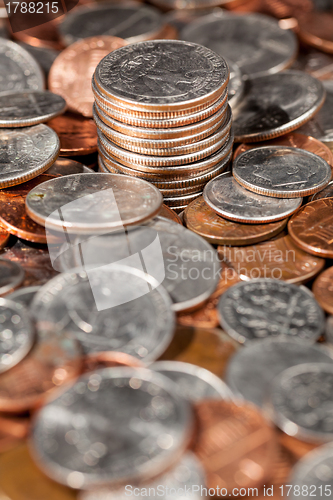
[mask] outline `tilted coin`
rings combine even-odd
[[[38,63],[43,71],[46,77],[48,76],[51,67],[60,52],[51,48],[33,46],[23,42],[19,42],[19,45],[32,55]]]
[[[162,353],[171,340],[174,327],[174,315],[171,310],[171,302],[167,293],[154,279],[132,267],[120,267],[115,264],[89,270],[60,274],[44,285],[34,298],[31,309],[37,323],[37,328],[43,331],[65,331],[78,340],[85,354],[104,351],[120,351],[141,359],[154,360]]]
[[[333,58],[331,54],[324,53],[317,49],[309,47],[303,47],[298,56],[296,60],[292,66],[292,69],[297,69],[309,73],[313,76],[321,80],[331,79],[333,75],[332,74],[332,68]]]
[[[262,407],[268,398],[273,380],[281,373],[288,368],[301,364],[314,362],[319,363],[333,363],[333,356],[330,350],[320,345],[314,345],[304,344],[301,340],[290,338],[266,338],[250,344],[244,349],[240,349],[231,359],[227,367],[226,380],[228,384],[236,396],[242,397],[261,407]]]
[[[120,367],[101,370],[80,377],[78,381],[43,407],[35,420],[32,433],[32,453],[38,464],[45,473],[63,484],[76,488],[84,489],[105,484],[116,485],[128,484],[138,479],[146,481],[160,474],[178,460],[188,445],[192,428],[192,413],[189,403],[178,395],[174,390],[174,385],[170,380],[156,372],[149,370]],[[57,450],[51,447],[54,442],[58,443]],[[81,444],[84,437],[83,451]]]
[[[332,176],[332,172],[330,167],[325,160],[314,154],[298,148],[293,148],[281,146],[266,146],[246,151],[237,157],[233,165],[233,175],[238,182],[247,189],[253,192],[269,196],[281,198],[297,198],[315,193],[320,190],[328,184]]]
[[[0,249],[2,249],[7,243],[9,239],[10,235],[10,233],[6,230],[5,226],[1,224],[1,219],[0,222]]]
[[[301,40],[303,42],[307,45],[313,46],[325,52],[332,53],[333,51],[333,38],[332,34],[333,20],[333,10],[331,5],[330,8],[330,12],[311,11],[307,13],[303,13],[298,19],[297,33]]]
[[[234,222],[224,218],[216,214],[205,201],[203,197],[199,197],[186,207],[184,216],[185,220],[185,224],[187,228],[201,236],[211,243],[222,245],[250,245],[273,237],[281,231],[287,223],[286,219],[281,221],[264,224],[245,224],[238,222]]]
[[[319,200],[323,198],[332,198],[333,196],[333,181],[331,181],[324,189],[316,193],[311,197],[310,201],[314,201]]]
[[[36,91],[44,89],[44,78],[41,69],[33,57],[25,50],[17,44],[11,41],[0,38],[0,65],[2,69],[0,81],[0,93],[10,91],[19,91],[28,89]]]
[[[6,259],[0,257],[0,295],[2,295],[12,291],[17,287],[23,282],[25,273],[23,269],[16,263]]]
[[[93,173],[91,174],[76,174],[55,178],[36,187],[29,192],[26,199],[26,209],[29,216],[36,222],[42,225],[46,224],[50,230],[61,231],[64,227],[68,233],[99,234],[104,231],[140,223],[154,216],[159,211],[162,204],[162,195],[153,185],[143,180],[115,174]]]
[[[52,15],[45,15],[45,18],[42,13],[43,19],[45,22],[37,26],[20,31],[12,32],[13,37],[18,40],[37,47],[47,48],[55,50],[61,50],[64,48],[63,44],[60,39],[59,35],[58,26],[58,22],[57,18],[49,20]]]
[[[18,129],[0,129],[0,162],[2,167],[0,174],[0,188],[12,186],[23,183],[39,175],[49,168],[59,155],[60,145],[57,134],[47,126],[43,124],[39,124],[31,127],[26,127]]]
[[[180,218],[174,211],[164,204],[163,204],[160,211],[158,215],[161,217],[163,217],[173,221],[181,225],[183,225],[183,224]]]
[[[238,222],[251,224],[258,223],[268,223],[284,219],[295,212],[301,206],[302,198],[275,198],[252,192],[246,189],[235,180],[231,173],[227,172],[215,178],[206,184],[203,195],[205,201],[213,211],[225,218]]]
[[[93,120],[84,117],[77,114],[67,112],[63,115],[56,117],[48,122],[48,126],[54,130],[59,137],[60,143],[60,155],[72,157],[73,156],[86,155],[93,153],[97,150],[97,131],[96,126]]]
[[[305,342],[314,343],[321,334],[324,328],[324,313],[308,289],[278,280],[261,278],[239,283],[228,289],[222,296],[218,305],[219,318],[222,328],[232,337],[240,343],[245,343],[271,336],[298,337]]]
[[[259,14],[235,15],[218,15],[214,14],[195,21],[184,28],[179,38],[198,43],[213,50],[227,59],[236,63],[244,75],[250,77],[267,75],[284,70],[291,65],[297,54],[297,40],[295,35],[292,31],[282,29],[277,22],[270,17]]]
[[[244,78],[237,64],[229,60],[227,60],[230,72],[230,76],[228,88],[228,98],[229,104],[233,110],[242,99],[245,87]]]
[[[323,309],[329,314],[333,314],[333,267],[330,267],[318,276],[313,285],[312,290],[316,299]]]
[[[27,311],[22,305],[16,303],[11,300],[0,298],[0,373],[7,371],[18,363],[24,358],[31,348],[34,341],[34,328]]]
[[[31,286],[27,287],[22,287],[6,296],[6,299],[10,299],[12,301],[17,302],[23,305],[28,309],[29,309],[33,299],[36,294],[39,290],[41,286]]]
[[[314,114],[318,112],[325,100],[325,90],[321,82],[312,76],[302,72],[289,70],[279,74],[253,78],[249,79],[246,83],[244,97],[234,113],[234,119],[233,123],[236,142],[252,142],[271,139],[285,134],[298,128],[311,119]]]
[[[170,197],[164,197],[164,203],[168,205],[170,207],[174,209],[180,208],[184,210],[186,206],[202,194],[202,190],[199,191],[193,194],[188,194],[177,196],[177,193],[174,192]]]
[[[309,203],[300,209],[291,219],[288,224],[288,230],[290,235],[298,246],[310,254],[326,258],[333,258],[333,198],[323,198]]]
[[[63,113],[66,108],[66,101],[60,96],[48,91],[14,91],[16,92],[0,93],[0,128],[22,127],[29,126],[44,122],[53,118]]]
[[[143,42],[118,49],[102,59],[95,71],[94,79],[97,87],[111,101],[126,107],[128,113],[132,109],[162,112],[178,111],[189,110],[203,109],[220,97],[227,85],[229,77],[229,70],[224,59],[212,51],[195,43],[181,41],[157,40],[158,41]]]
[[[191,401],[199,401],[205,399],[223,399],[227,400],[232,398],[232,393],[224,382],[210,371],[192,364],[176,361],[159,361],[150,365],[149,368],[158,372],[171,379],[176,384],[180,394]]]

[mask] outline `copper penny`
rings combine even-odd
[[[8,232],[5,226],[0,224],[0,249],[2,249],[7,243],[10,236],[10,232]],[[1,190],[0,192],[0,197],[1,195]]]
[[[97,151],[97,129],[94,121],[72,113],[67,113],[51,120],[46,124],[58,134],[60,141],[60,156],[71,156],[86,155]]]
[[[105,352],[93,353],[83,358],[83,362],[82,373],[86,373],[100,369],[105,368],[124,366],[137,368],[144,367],[144,364],[139,360],[128,354],[120,352],[107,351]]]
[[[56,50],[62,50],[64,47],[60,40],[59,34],[57,26],[58,25],[57,21],[53,20],[49,20],[49,21],[32,28],[16,32],[12,34],[15,39],[30,45],[37,47],[48,48]]]
[[[333,258],[333,198],[324,198],[309,203],[301,208],[291,219],[288,224],[288,230],[290,235],[298,246],[307,252],[311,254],[327,258]]]
[[[298,36],[304,43],[317,48],[325,52],[333,53],[333,13],[317,11],[304,14],[298,18]]]
[[[272,467],[276,451],[275,433],[260,412],[254,406],[247,404],[239,405],[230,401],[218,401],[206,400],[193,406],[198,422],[198,428],[194,446],[194,451],[203,464],[206,472],[207,486],[213,488],[225,488],[228,492],[235,488],[241,488],[260,486],[272,473]]]
[[[0,418],[0,453],[3,453],[8,450],[16,446],[26,438],[29,432],[30,422],[29,418],[25,417],[21,417],[1,415]]]
[[[260,242],[270,238],[281,232],[287,223],[286,219],[281,221],[263,224],[247,224],[230,221],[216,214],[205,202],[202,196],[201,196],[188,205],[185,210],[184,217],[186,227],[204,238],[211,243],[223,245],[248,245]]]
[[[312,256],[299,248],[289,236],[281,236],[266,242],[244,247],[235,247],[219,246],[218,249],[220,257],[233,267],[241,280],[247,280],[259,278],[267,278],[280,279],[290,283],[301,284],[307,282],[321,272],[325,264],[325,260],[319,257]]]
[[[267,500],[267,498],[273,491],[273,496],[270,496],[274,500],[279,500],[286,497],[281,495],[282,491],[281,491],[280,487],[286,485],[290,476],[293,467],[296,461],[289,451],[280,446],[277,452],[272,466],[272,470],[271,479],[268,484],[264,488],[260,488],[258,494],[257,499],[262,500]]]
[[[181,225],[183,225],[181,220],[179,216],[170,208],[167,205],[163,204],[160,211],[158,215],[164,217],[177,223]]]
[[[302,441],[281,431],[278,433],[279,438],[279,442],[284,449],[291,453],[294,458],[294,461],[300,459],[313,450],[319,446],[318,444],[307,442]]]
[[[331,268],[326,269],[323,273],[318,276],[313,285],[312,290],[314,294],[316,299],[323,309],[329,314],[333,314],[333,267],[329,267]]]
[[[61,95],[66,101],[68,106],[71,110],[82,114],[87,117],[92,117],[92,109],[94,101],[94,97],[91,86],[91,79],[96,67],[100,60],[114,50],[128,44],[120,38],[109,36],[98,36],[84,39],[74,43],[64,50],[61,53],[56,59],[51,68],[49,75],[49,88],[51,91]]]
[[[295,132],[294,132],[269,141],[244,144],[239,145],[234,154],[234,159],[242,153],[248,150],[259,147],[268,146],[283,146],[299,148],[315,154],[319,156],[323,159],[333,168],[333,154],[329,148],[320,141],[310,136]]]

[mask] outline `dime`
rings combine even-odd
[[[226,380],[235,395],[243,398],[261,407],[266,403],[271,387],[273,380],[286,369],[298,365],[305,363],[333,363],[333,356],[330,350],[320,345],[314,345],[304,344],[300,339],[286,338],[266,338],[250,344],[244,349],[239,349],[231,359],[227,368]]]
[[[10,299],[12,301],[17,302],[22,305],[28,309],[29,309],[33,299],[35,295],[39,290],[41,286],[32,286],[28,287],[22,287],[6,296],[6,299]]]
[[[44,86],[44,78],[41,70],[33,57],[28,52],[18,45],[8,40],[2,38],[0,41],[0,64],[2,71],[0,82],[0,93],[11,91],[19,91],[27,89],[34,90],[34,91],[43,90]]]
[[[236,142],[253,142],[271,139],[285,134],[298,128],[311,119],[314,114],[318,112],[325,100],[325,91],[321,82],[309,75],[300,71],[290,70],[279,74],[249,79],[246,84],[244,97],[234,114],[234,130]]]
[[[97,150],[97,130],[94,121],[72,113],[66,113],[63,115],[55,118],[48,122],[49,127],[53,129],[59,137],[60,143],[60,156],[74,156],[91,154]]]
[[[219,215],[231,220],[248,224],[269,223],[284,219],[295,212],[301,206],[302,198],[286,199],[274,198],[254,193],[245,188],[237,182],[230,172],[226,172],[211,180],[205,187],[203,195],[204,200],[211,209]],[[234,167],[234,172],[237,164],[237,158]]]
[[[101,370],[81,377],[77,382],[44,406],[35,419],[32,434],[32,449],[34,458],[45,473],[63,484],[76,488],[86,489],[107,484],[112,485],[128,484],[135,480],[146,481],[161,473],[178,460],[188,445],[192,428],[192,415],[190,405],[174,391],[174,384],[167,378],[151,370],[120,367]],[[80,442],[84,435],[85,441],[85,452],[83,455]],[[56,450],[49,446],[55,441],[59,444]],[[149,444],[149,454],[145,451],[147,440]],[[122,460],[119,460],[119,450],[122,450]],[[60,422],[59,415],[64,415]]]
[[[333,196],[333,181],[331,181],[324,189],[316,193],[311,197],[310,201],[314,201],[319,200],[323,198],[332,198]]]
[[[228,400],[232,398],[232,393],[224,382],[210,371],[192,364],[176,361],[159,361],[150,365],[149,368],[158,372],[167,377],[175,383],[180,394],[192,402],[196,402],[205,399],[221,399]]]
[[[333,277],[332,279],[333,273],[333,267],[330,267],[318,276],[313,285],[312,290],[316,299],[323,309],[329,314],[333,314]]]
[[[322,444],[333,439],[333,430],[330,410],[332,403],[333,373],[333,365],[321,363],[305,363],[284,370],[274,381],[271,387],[270,398],[267,408],[277,426],[287,434],[306,442]]]
[[[91,353],[83,357],[83,365],[82,372],[83,374],[96,371],[105,368],[124,366],[136,368],[143,368],[144,366],[143,362],[132,356],[121,352],[105,351],[103,352]]]
[[[308,289],[278,280],[261,278],[239,283],[228,289],[222,296],[218,305],[219,320],[223,329],[233,338],[242,344],[269,336],[298,337],[308,343],[315,343],[324,329],[324,313]]]
[[[23,269],[17,264],[9,260],[5,259],[1,257],[0,260],[0,295],[6,294],[12,291],[16,288],[23,282],[25,273]]]
[[[59,155],[60,144],[56,133],[46,125],[39,124],[34,126],[20,129],[0,129],[0,162],[2,167],[0,174],[0,189],[3,188],[23,183],[39,175],[49,168]]]
[[[159,212],[162,202],[162,195],[153,185],[143,180],[115,174],[91,173],[93,174],[74,174],[63,177],[54,178],[36,187],[29,192],[26,198],[26,209],[29,216],[36,222],[42,225],[47,224],[49,230],[60,231],[65,228],[67,233],[82,234],[101,234],[101,232],[109,231],[140,223],[152,217]]]
[[[235,271],[243,281],[259,278],[266,278],[279,279],[291,283],[299,284],[306,283],[317,275],[325,267],[325,260],[321,258],[310,255],[299,248],[288,235],[286,237],[282,234],[271,240],[251,246],[241,247],[234,247],[222,246],[218,247],[219,254],[220,258],[226,261]]]
[[[59,51],[51,48],[39,47],[33,46],[23,42],[19,42],[19,45],[32,55],[38,63],[43,71],[46,78],[48,75],[52,65],[57,57],[60,53]]]
[[[92,117],[92,107],[94,100],[93,93],[91,87],[91,80],[96,66],[100,60],[112,51],[125,45],[127,43],[123,40],[112,36],[98,36],[81,40],[62,51],[53,64],[49,76],[49,86],[50,90],[62,96],[66,101],[70,109],[79,113],[87,117]]]
[[[267,146],[248,150],[237,157],[233,165],[233,175],[238,182],[247,189],[253,192],[269,196],[281,198],[297,198],[311,194],[319,191],[328,184],[332,176],[332,172],[330,166],[323,159],[316,155],[307,151],[297,148],[278,146]]]
[[[243,96],[245,88],[244,78],[238,66],[234,62],[227,60],[230,72],[230,76],[228,88],[228,100],[231,107],[233,110],[241,100]]]
[[[2,249],[7,243],[9,239],[10,235],[10,233],[6,230],[5,226],[2,226],[1,223],[1,219],[0,221],[0,249]]]
[[[259,14],[250,14],[241,16],[223,14],[219,16],[213,14],[193,22],[184,28],[180,35],[180,39],[198,43],[214,51],[227,59],[236,63],[244,75],[250,77],[264,76],[282,71],[290,66],[296,57],[297,53],[297,40],[295,34],[290,30],[281,29],[277,21],[270,17]]]
[[[58,275],[41,288],[35,297],[32,306],[32,313],[36,320],[38,329],[56,332],[64,329],[79,342],[85,354],[106,351],[119,351],[146,361],[157,359],[171,341],[174,328],[174,315],[171,310],[171,302],[167,293],[154,279],[132,267],[120,267],[116,264],[93,269],[86,272],[82,270]]]
[[[225,60],[211,50],[194,43],[172,40],[156,40],[158,41],[143,42],[118,49],[107,56],[98,64],[94,76],[95,83],[101,93],[105,95],[112,102],[125,107],[128,114],[133,110],[152,111],[160,113],[175,111],[179,114],[187,114],[206,108],[222,95],[228,83],[229,71]]]
[[[333,227],[332,223],[333,211],[333,202],[332,198],[324,198],[309,203],[300,209],[291,219],[288,224],[288,230],[290,235],[298,246],[310,254],[328,258],[333,258]]]
[[[325,52],[332,53],[333,51],[333,38],[332,34],[333,22],[333,12],[328,12],[311,11],[311,12],[302,14],[298,19],[298,26],[297,33],[301,40],[306,44],[317,48]]]

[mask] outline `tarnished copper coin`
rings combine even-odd
[[[125,366],[137,368],[144,367],[144,364],[138,359],[126,353],[109,351],[104,351],[106,352],[91,353],[83,358],[83,362],[82,373],[86,373],[100,369],[114,367]]]
[[[56,20],[46,20],[46,22],[35,27],[13,33],[14,38],[25,43],[38,47],[49,48],[57,50],[62,50],[64,46],[63,45],[60,40],[57,25],[58,24]]]
[[[329,267],[331,268],[326,269],[323,273],[318,276],[313,285],[312,290],[318,302],[327,313],[333,314],[333,267]]]
[[[47,125],[56,132],[60,140],[60,156],[71,156],[86,155],[95,152],[97,149],[97,131],[96,126],[93,120],[85,118],[79,115],[70,113],[65,113],[65,114],[49,121]]]
[[[327,258],[333,258],[333,198],[324,198],[309,203],[301,208],[291,219],[288,224],[288,230],[290,235],[298,246],[310,254],[316,255]]]
[[[1,221],[0,224],[0,249],[2,249],[6,244],[7,243],[10,236],[10,234],[6,229],[4,225],[1,225]]]
[[[298,18],[298,29],[297,31],[300,38],[305,44],[315,47],[325,52],[333,53],[333,12],[311,11],[313,12],[305,13]]]
[[[276,449],[275,434],[272,428],[259,411],[254,406],[247,404],[239,404],[229,401],[218,401],[206,400],[193,406],[198,423],[198,428],[194,445],[194,451],[205,468],[208,488],[226,488],[229,492],[234,488],[259,486],[271,476]]]
[[[163,204],[160,211],[158,215],[164,217],[173,221],[179,224],[183,225],[181,220],[179,216],[171,209],[167,206],[168,205]]]

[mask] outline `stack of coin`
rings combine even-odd
[[[179,212],[201,194],[206,183],[226,170],[232,155],[233,137],[231,130],[231,112],[228,103],[228,93],[229,69],[224,59],[209,49],[190,42],[159,40],[139,43],[123,47],[107,55],[96,68],[92,83],[95,100],[93,114],[98,129],[99,143],[99,165],[101,171],[131,175],[151,182],[160,189],[164,197],[164,203]]]

